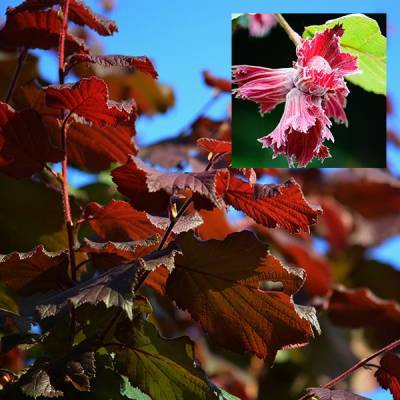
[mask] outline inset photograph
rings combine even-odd
[[[386,14],[232,14],[232,73],[233,77],[232,134],[233,149],[232,164],[235,168],[305,168],[386,168]]]

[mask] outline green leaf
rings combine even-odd
[[[229,393],[222,389],[218,389],[220,390],[220,393],[219,400],[240,400],[239,398]]]
[[[4,285],[0,285],[0,312],[6,313],[7,314],[11,314],[15,316],[19,316],[19,308],[16,302],[7,291],[8,290],[2,286]]]
[[[242,13],[232,13],[231,17],[232,19],[233,20],[237,18],[238,18],[244,14]]]
[[[340,43],[342,51],[347,52],[358,57],[361,74],[353,75],[346,78],[352,83],[361,87],[365,90],[380,94],[386,95],[386,39],[381,32],[378,23],[373,19],[362,14],[352,14],[328,21],[323,25],[315,25],[306,27],[302,37],[307,39],[312,38],[316,32],[322,31],[328,27],[331,28],[338,24],[342,24],[345,31],[341,39]]]
[[[118,346],[116,350],[116,365],[119,372],[128,377],[132,385],[137,386],[154,400],[174,400],[199,399],[203,400],[218,399],[217,395],[209,386],[202,371],[195,367],[193,345],[189,338],[185,337],[169,340],[161,338],[153,325],[146,321],[142,320],[131,322],[127,320],[119,325],[116,336],[119,341],[125,344],[126,348]]]
[[[151,400],[151,399],[148,395],[144,393],[138,388],[131,385],[128,378],[124,376],[122,376],[123,382],[121,389],[121,394],[132,400]]]

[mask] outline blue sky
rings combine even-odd
[[[400,82],[400,40],[392,41],[394,34],[399,38],[400,22],[400,9],[398,0],[337,0],[333,1],[319,0],[296,1],[292,0],[213,0],[191,1],[178,0],[162,1],[147,1],[117,0],[117,9],[109,16],[118,22],[119,33],[112,38],[102,38],[105,51],[111,54],[146,55],[153,59],[159,74],[160,81],[172,85],[175,91],[176,103],[175,107],[164,115],[153,117],[144,117],[137,124],[139,144],[147,144],[176,133],[189,122],[210,96],[212,91],[204,86],[201,73],[206,68],[218,75],[229,78],[230,74],[231,58],[231,13],[259,12],[268,13],[367,13],[386,12],[388,16],[388,92],[393,104],[394,114],[388,121],[390,126],[400,132],[399,120],[400,98],[398,87]],[[400,261],[397,257],[400,247],[400,238],[398,237],[371,251],[371,256],[400,266]],[[57,68],[55,59],[46,55],[42,60],[41,69],[46,76],[55,79]],[[209,111],[212,117],[222,117],[227,111],[229,99],[226,95]],[[388,148],[389,155],[396,174],[400,175],[400,155],[392,148]],[[74,183],[80,185],[96,178],[79,174],[71,174]],[[0,12],[2,16],[6,7],[15,5],[21,2],[14,0],[1,0]],[[383,400],[392,398],[382,392],[369,396],[375,400]],[[85,0],[88,5],[98,8],[98,0]]]

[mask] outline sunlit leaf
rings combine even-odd
[[[59,18],[56,10],[53,9],[48,11],[27,11],[12,13],[8,13],[6,23],[0,31],[0,48],[7,50],[13,50],[17,48],[48,49],[57,48],[59,43],[59,35],[63,21]],[[84,53],[89,52],[82,40],[67,32],[65,43],[65,50],[67,54],[78,53]]]
[[[93,29],[101,35],[106,36],[111,35],[118,30],[115,22],[95,13],[80,0],[70,0],[69,7],[69,19],[79,25],[85,25]],[[18,13],[22,11],[34,11],[48,9],[55,5],[60,5],[60,0],[26,0],[15,8],[9,8],[7,14],[10,15]]]
[[[233,176],[229,180],[229,185],[224,197],[227,203],[231,205],[236,209],[244,212],[256,222],[267,227],[272,228],[279,227],[286,230],[291,233],[297,233],[301,231],[308,232],[310,225],[316,223],[318,215],[322,212],[319,208],[311,206],[305,199],[299,185],[292,179],[280,185],[258,184],[253,186]]]
[[[67,110],[78,115],[99,126],[108,125],[112,126],[129,121],[133,123],[136,111],[134,101],[119,103],[109,100],[107,86],[104,81],[95,77],[83,79],[74,84],[55,85],[45,88],[46,96],[46,103],[48,107],[56,109]]]
[[[106,126],[100,127],[94,124],[81,123],[77,120],[74,120],[68,129],[68,160],[72,163],[83,169],[87,169],[93,171],[101,171],[110,167],[111,163],[117,161],[123,163],[127,161],[129,154],[137,154],[137,149],[133,139],[135,132],[133,124],[128,125]],[[18,106],[22,108],[32,108],[39,112],[53,142],[61,147],[60,133],[61,123],[59,119],[60,113],[57,109],[52,109],[46,106],[45,101],[45,93],[41,90],[33,83],[20,87],[16,92],[15,99]]]
[[[117,185],[120,192],[128,197],[132,205],[139,210],[143,210],[151,213],[158,214],[163,212],[168,208],[170,195],[187,189],[193,191],[193,201],[196,208],[199,209],[204,208],[209,209],[215,207],[224,207],[224,203],[220,194],[218,187],[222,181],[222,177],[228,173],[222,170],[208,171],[196,173],[164,173],[147,166],[138,157],[130,157],[128,163],[112,171],[113,180]]]

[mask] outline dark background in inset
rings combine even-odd
[[[347,106],[345,110],[349,121],[348,129],[342,124],[337,124],[333,121],[331,129],[335,142],[326,142],[333,158],[326,159],[322,164],[319,160],[315,160],[307,167],[375,167],[382,168],[386,167],[386,97],[368,92],[357,86],[347,82],[350,92],[347,98]],[[287,159],[281,155],[272,160],[272,149],[262,149],[257,139],[270,133],[278,125],[284,109],[284,104],[280,104],[277,108],[261,117],[258,111],[258,104],[245,100],[233,99],[232,123],[233,131],[233,167],[267,167],[288,168]],[[232,36],[232,65],[246,64],[274,68],[284,68],[291,67],[296,58],[295,47],[281,27],[277,24],[265,38],[253,38],[249,36],[247,29],[237,29]],[[302,34],[306,26],[313,25],[321,25],[327,21],[343,16],[339,14],[283,14],[295,31]],[[365,14],[377,21],[384,36],[386,36],[386,14]]]

